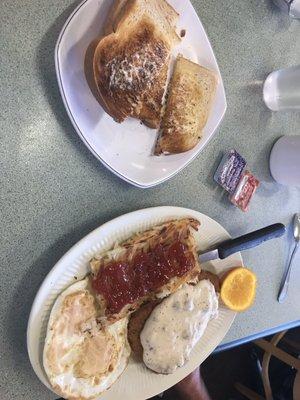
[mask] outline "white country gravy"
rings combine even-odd
[[[218,312],[218,299],[214,287],[209,280],[203,280],[194,286],[186,284],[179,290],[167,298],[155,308],[146,322],[140,336],[143,349],[143,360],[147,367],[159,373],[169,374],[174,372],[177,368],[182,366],[188,360],[191,351],[203,334],[209,321],[217,316]]]

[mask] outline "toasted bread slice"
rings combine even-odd
[[[160,125],[162,115],[162,111],[164,94],[166,89],[166,85],[168,73],[168,63],[166,63],[161,70],[157,77],[155,81],[152,82],[149,89],[145,94],[142,101],[142,106],[139,112],[133,115],[134,117],[139,119],[145,123],[149,127],[154,129],[158,129]]]
[[[176,25],[179,15],[173,7],[165,0],[115,0],[108,15],[104,32],[106,36],[117,31],[121,26],[129,27],[137,21],[147,15],[153,21],[154,21],[160,31],[165,34],[170,46],[175,45],[180,42],[180,38],[176,32]]]
[[[172,46],[177,43],[180,39],[175,30],[178,14],[165,0],[116,0],[113,5],[108,17],[105,31],[106,37],[102,38],[99,42],[94,55],[94,79],[100,95],[100,102],[103,107],[116,121],[121,122],[128,116],[140,119],[151,128],[158,128],[160,123],[163,97],[166,85],[170,53]]]
[[[169,43],[170,48],[181,40],[176,31],[176,25],[179,15],[169,4],[166,0],[115,0],[108,16],[105,31],[106,35],[117,31],[121,23],[129,24],[141,15],[146,14],[156,21],[154,23],[159,25],[159,29],[166,34],[165,38]],[[149,89],[142,100],[142,108],[138,111],[133,113],[132,116],[141,120],[151,128],[159,128],[161,117],[163,98],[165,92],[168,72],[168,64],[166,64],[161,70],[156,80],[152,82]]]
[[[91,278],[93,287],[101,309],[106,320],[113,322],[135,311],[145,302],[164,297],[174,292],[185,283],[196,280],[201,270],[198,260],[194,235],[200,224],[198,220],[188,218],[184,219],[171,221],[134,236],[114,249],[98,257],[91,260],[90,265],[92,273]],[[162,260],[167,260],[169,273],[167,279],[162,264]],[[115,301],[121,302],[121,307],[114,309]],[[124,304],[124,300],[130,291],[130,300]],[[142,258],[144,264],[142,269],[137,267],[140,263]],[[174,243],[179,245],[179,250],[174,250]],[[110,274],[111,270],[115,271],[112,279]],[[136,296],[136,288],[142,288]],[[153,277],[156,285],[151,286]],[[101,288],[96,286],[100,282]],[[125,285],[126,291],[122,292]],[[145,283],[147,288],[144,290]],[[170,259],[170,250],[172,255]],[[145,276],[145,267],[147,272]]]
[[[102,39],[95,50],[94,59],[94,77],[105,109],[116,121],[121,122],[128,116],[138,116],[143,106],[143,101],[145,93],[149,91],[152,85],[156,80],[169,61],[170,49],[158,31],[147,16],[137,24],[130,27],[125,31],[120,30]]]
[[[112,5],[109,11],[104,28],[104,36],[106,36],[114,32],[116,32],[118,24],[119,23],[124,11],[123,10],[128,0],[114,0]]]
[[[168,91],[168,97],[165,112],[162,121],[160,133],[155,150],[156,156],[162,153],[167,154],[186,152],[196,146],[200,139],[202,134],[202,130],[206,124],[211,109],[217,86],[217,75],[213,72],[181,56],[178,56],[175,65],[173,74]]]

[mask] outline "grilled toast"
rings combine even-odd
[[[200,224],[198,220],[186,218],[165,223],[135,236],[112,250],[90,261],[90,266],[92,273],[91,278],[92,286],[101,309],[106,320],[112,322],[122,318],[133,312],[146,302],[167,296],[177,290],[182,284],[196,280],[201,270],[198,260],[194,235]],[[138,290],[138,296],[129,296],[130,300],[124,304],[124,299],[131,290]],[[168,261],[167,267],[168,271],[174,271],[166,278],[162,263]],[[121,299],[121,307],[116,309],[110,306]],[[180,242],[179,250],[171,247]],[[154,276],[156,286],[150,286]],[[111,270],[115,270],[113,278],[109,275]],[[144,284],[148,285],[147,290],[143,290]],[[100,282],[101,288],[97,287],[97,282]],[[122,291],[125,284],[126,292]],[[180,272],[176,271],[178,267]],[[162,258],[159,254],[163,254]]]
[[[178,15],[174,9],[164,0],[117,0],[113,5],[107,20],[105,32],[106,36],[99,41],[94,54],[94,79],[99,92],[101,105],[117,122],[121,122],[129,116],[140,119],[152,128],[158,128],[161,118],[162,101],[165,89],[171,49],[180,39],[176,33],[175,27]]]
[[[144,94],[142,102],[142,106],[140,110],[137,114],[133,113],[133,117],[140,119],[144,124],[153,129],[158,129],[161,121],[163,104],[163,100],[166,87],[166,83],[168,74],[168,63],[165,64],[159,73],[156,79],[152,81],[149,90]]]
[[[169,43],[170,46],[175,45],[180,42],[180,38],[176,32],[176,25],[179,15],[169,4],[166,0],[115,0],[109,13],[104,31],[105,35],[108,35],[114,32],[117,32],[119,28],[123,25],[128,27],[137,22],[141,18],[146,15],[153,21],[154,21],[160,31],[166,36],[165,38]]]
[[[196,146],[201,138],[202,130],[206,124],[211,109],[217,86],[217,75],[213,72],[179,55],[175,64],[174,70],[169,87],[165,112],[162,120],[159,137],[155,149],[155,155],[166,154],[181,153],[189,150]]]

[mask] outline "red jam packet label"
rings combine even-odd
[[[248,211],[249,206],[251,199],[260,183],[257,178],[248,171],[245,171],[242,175],[238,185],[234,193],[230,198],[231,202],[245,212]]]

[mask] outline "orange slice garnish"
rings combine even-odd
[[[237,267],[230,271],[225,277],[222,284],[221,289],[220,295],[222,300],[226,306],[232,310],[240,312],[245,310],[249,308],[253,303],[255,298],[257,281],[257,277],[253,272],[246,268],[242,267]]]

